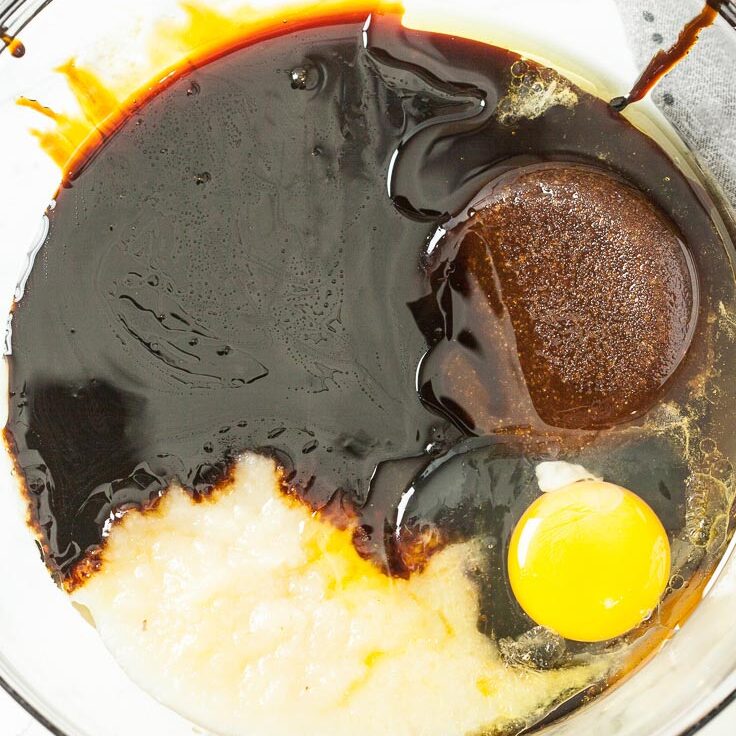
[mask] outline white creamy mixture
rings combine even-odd
[[[400,736],[442,736],[466,734],[518,720],[533,722],[554,700],[577,691],[605,673],[606,662],[546,672],[504,666],[495,644],[477,630],[478,592],[465,571],[478,565],[478,550],[472,542],[451,546],[434,556],[426,569],[407,580],[388,578],[356,553],[349,534],[337,529],[282,493],[273,461],[247,454],[237,467],[232,485],[199,504],[174,486],[154,511],[128,513],[112,530],[104,553],[102,569],[72,595],[75,602],[88,608],[107,647],[134,681],[162,702],[210,730],[229,736],[337,736],[354,733]]]

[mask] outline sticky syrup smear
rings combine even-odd
[[[32,128],[30,132],[62,171],[62,186],[68,186],[105,141],[150,100],[193,69],[213,61],[233,51],[284,33],[285,26],[292,31],[337,19],[344,21],[365,19],[374,11],[401,13],[403,9],[398,2],[382,2],[378,0],[328,0],[315,5],[305,2],[286,5],[277,10],[258,10],[246,5],[225,14],[194,2],[181,2],[180,7],[185,14],[184,23],[160,21],[152,33],[156,42],[147,59],[141,60],[142,71],[115,84],[109,82],[93,69],[78,66],[75,59],[71,58],[55,69],[65,78],[79,108],[75,113],[60,113],[44,105],[38,100],[20,97],[17,104],[34,110],[55,123],[51,129]],[[23,50],[13,56],[22,55],[26,50],[15,39],[10,40]]]
[[[623,111],[627,106],[644,98],[660,80],[663,76],[673,69],[678,63],[684,59],[696,43],[701,31],[713,24],[725,0],[708,0],[702,11],[685,25],[674,44],[667,50],[660,50],[656,53],[635,83],[628,95],[617,97],[611,100],[610,105],[616,111]]]

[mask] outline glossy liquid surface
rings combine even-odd
[[[368,30],[357,17],[267,38],[186,74],[139,110],[87,163],[48,213],[51,227],[12,318],[11,415],[5,432],[22,474],[48,566],[72,587],[78,567],[102,545],[113,512],[150,503],[175,479],[195,494],[205,494],[227,475],[234,457],[248,448],[272,454],[285,466],[290,489],[343,524],[354,525],[357,549],[388,571],[406,576],[432,553],[425,528],[435,529],[438,542],[489,534],[499,561],[514,522],[538,493],[532,468],[538,459],[567,459],[608,469],[612,481],[635,489],[653,506],[674,538],[687,526],[689,461],[679,439],[646,430],[646,412],[663,397],[684,405],[711,358],[707,316],[730,299],[730,268],[703,191],[680,172],[660,148],[608,107],[555,73],[502,49],[402,28],[395,17],[375,15]],[[524,348],[491,339],[479,370],[460,361],[452,370],[437,354],[455,359],[486,336],[487,317],[466,309],[467,334],[448,333],[443,289],[448,277],[432,271],[436,233],[491,181],[513,168],[541,164],[591,167],[627,181],[667,218],[666,229],[684,244],[692,271],[676,268],[686,292],[676,359],[634,413],[643,418],[628,428],[619,414],[594,421],[561,422],[557,410],[528,400],[537,369],[524,367]],[[501,587],[487,600],[487,627],[497,635],[518,635],[531,625]],[[426,486],[404,509],[405,528],[396,532],[397,511],[407,489]],[[448,484],[435,472],[440,467],[463,476]],[[515,315],[502,304],[496,330]]]

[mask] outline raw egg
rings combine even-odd
[[[668,582],[670,571],[670,549],[666,531],[656,514],[640,497],[625,488],[598,480],[581,480],[544,494],[530,505],[516,526],[511,538],[508,559],[508,570],[512,590],[522,608],[535,622],[552,630],[569,639],[588,642],[602,641],[622,635],[642,622],[657,606]]]

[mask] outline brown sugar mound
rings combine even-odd
[[[470,231],[484,241],[489,258],[473,261],[495,270],[505,306],[513,325],[520,364],[536,411],[545,422],[557,427],[590,428],[615,424],[647,409],[685,356],[692,334],[697,310],[697,290],[691,261],[674,225],[642,193],[613,176],[591,168],[567,164],[549,164],[517,170],[490,185],[472,205],[476,212]]]

